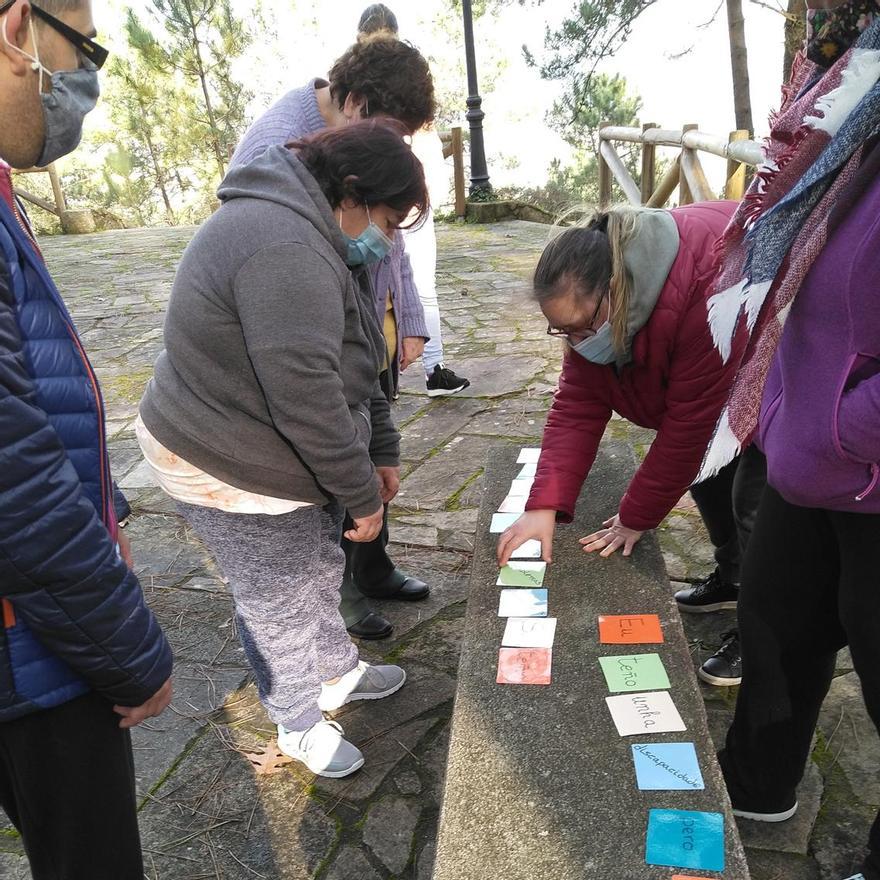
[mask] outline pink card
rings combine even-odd
[[[551,681],[552,649],[542,648],[531,649],[521,648],[501,648],[499,652],[498,672],[496,681],[500,684],[520,684],[549,685]]]

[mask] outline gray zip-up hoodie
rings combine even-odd
[[[399,437],[377,379],[385,346],[365,272],[355,279],[344,261],[346,246],[337,222],[315,180],[293,153],[278,145],[249,164],[230,171],[220,188],[221,208],[199,229],[183,256],[172,291],[165,324],[164,347],[139,409],[147,429],[167,448],[208,473],[239,488],[275,497],[321,504],[335,497],[355,517],[371,514],[381,506],[374,466],[396,466],[399,462]]]

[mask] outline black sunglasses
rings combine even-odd
[[[34,14],[66,39],[97,69],[101,69],[107,60],[109,51],[57,18],[46,12],[31,2],[31,8]],[[4,13],[12,7],[17,0],[9,0],[0,4],[0,14]]]

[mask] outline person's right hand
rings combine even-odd
[[[136,707],[129,707],[114,705],[113,710],[122,717],[119,723],[120,728],[127,729],[138,725],[148,718],[160,715],[172,700],[172,682],[170,677],[151,698],[141,705]]]
[[[548,563],[552,562],[552,550],[556,521],[556,510],[535,510],[526,512],[511,526],[500,537],[497,548],[497,558],[500,566],[506,565],[514,551],[528,540],[535,539],[541,541],[542,559]]]
[[[364,543],[372,541],[379,535],[383,524],[384,509],[382,504],[374,514],[365,517],[353,518],[353,528],[344,532],[344,537],[353,542],[360,543]]]

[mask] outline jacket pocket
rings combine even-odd
[[[834,450],[839,459],[846,463],[868,468],[865,488],[855,497],[855,501],[862,501],[874,491],[880,482],[880,462],[871,462],[858,459],[846,452],[843,447],[840,435],[840,411],[844,395],[857,387],[861,383],[880,373],[880,357],[863,353],[856,353],[849,358],[837,387],[832,412],[831,434]]]

